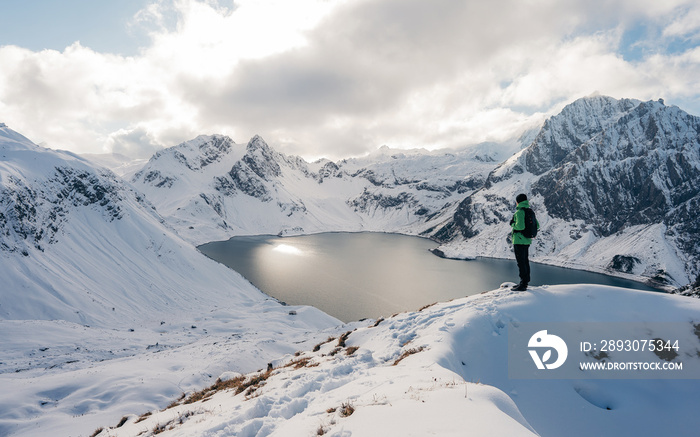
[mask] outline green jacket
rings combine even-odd
[[[529,245],[532,243],[532,239],[524,237],[521,232],[517,232],[525,229],[525,212],[522,210],[525,208],[530,208],[529,201],[525,200],[517,204],[516,211],[511,221],[512,233],[512,240],[513,244],[518,245]],[[537,225],[539,230],[539,222]]]

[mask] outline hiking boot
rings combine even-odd
[[[511,290],[516,291],[525,291],[527,288],[527,284],[521,282],[521,283],[511,288]]]

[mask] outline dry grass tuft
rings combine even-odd
[[[341,405],[339,413],[342,417],[347,417],[353,414],[355,410],[354,406],[349,402],[346,402]]]
[[[200,401],[206,401],[218,392],[226,390],[235,390],[235,394],[238,394],[254,386],[256,388],[250,391],[251,394],[261,383],[269,377],[271,371],[267,371],[263,373],[252,377],[248,381],[244,375],[226,380],[217,379],[215,383],[209,387],[193,393],[188,396],[184,394],[176,401],[175,401],[166,408],[172,408],[179,405],[185,405],[194,403]]]
[[[417,348],[412,348],[407,350],[403,352],[399,358],[393,363],[393,367],[394,366],[398,365],[401,361],[409,356],[420,352],[425,349],[423,346],[421,346]]]
[[[339,337],[337,346],[342,348],[345,347],[346,347],[346,341],[349,336],[352,332],[353,331],[347,331]]]
[[[417,311],[420,312],[428,308],[437,304],[437,302],[435,302],[430,304],[429,304],[422,307]]]
[[[135,423],[139,423],[145,420],[150,416],[152,415],[152,412],[150,411],[143,414],[137,419]]]
[[[293,360],[282,367],[292,367],[296,370],[305,367],[315,367],[319,365],[319,363],[311,363],[311,357],[305,357],[294,360]]]
[[[314,346],[313,350],[311,351],[315,352],[318,352],[323,345],[332,341],[335,340],[335,337],[329,336],[326,340]]]
[[[160,425],[156,425],[152,431],[153,436],[154,435],[159,434],[165,431],[166,431],[167,428],[169,424],[164,424],[162,425],[158,424]]]
[[[174,401],[165,408],[168,409],[178,406],[186,397],[186,394],[184,393],[182,393],[182,394],[178,399]]]
[[[238,387],[245,380],[245,376],[241,375],[240,376],[223,381],[218,378],[214,385],[210,386],[212,391],[218,391],[230,389]]]
[[[381,317],[376,320],[376,322],[370,327],[376,327],[382,322],[385,320],[383,317]]]
[[[123,426],[128,421],[129,417],[127,416],[123,416],[119,423],[117,424],[116,428],[119,428]]]
[[[217,379],[215,383],[211,386],[197,392],[192,393],[188,398],[183,394],[179,400],[172,403],[168,408],[171,408],[181,404],[191,404],[195,402],[208,400],[212,396],[219,391],[236,388],[236,389],[242,384],[245,379],[245,376],[241,376],[224,381]]]
[[[267,371],[257,374],[259,375],[252,376],[246,381],[237,386],[236,390],[236,394],[239,394],[245,391],[246,396],[251,396],[256,390],[262,386],[267,379],[271,376],[272,372],[271,371]]]

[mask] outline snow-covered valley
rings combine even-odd
[[[194,245],[238,235],[265,234],[293,235],[329,231],[384,231],[429,236],[442,242],[441,252],[452,257],[488,256],[510,258],[507,225],[516,192],[530,191],[543,229],[534,251],[537,261],[659,281],[669,287],[688,284],[700,273],[696,219],[700,186],[699,119],[662,103],[592,97],[574,103],[536,132],[504,144],[489,144],[452,151],[399,151],[383,148],[368,157],[312,163],[276,152],[258,135],[242,146],[220,135],[203,136],[160,152],[139,169],[117,159],[102,162],[119,169],[120,176],[74,154],[42,148],[0,123],[0,435],[24,436],[237,435],[463,435],[468,429],[478,435],[692,435],[700,423],[691,409],[700,401],[700,373],[688,380],[519,380],[508,378],[508,325],[526,322],[679,322],[688,329],[677,332],[683,350],[675,360],[692,368],[700,355],[700,302],[687,297],[586,285],[536,287],[526,294],[498,290],[375,321],[345,324],[311,307],[286,307],[257,290],[241,276],[201,255]],[[236,395],[239,385],[204,393],[205,400],[190,397],[218,380],[249,381],[259,380]],[[595,180],[604,184],[601,192],[594,189]],[[183,394],[186,400],[168,409]],[[352,331],[342,345],[340,335]]]

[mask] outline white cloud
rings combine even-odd
[[[697,40],[699,26],[693,2],[641,2],[510,0],[495,2],[435,0],[380,0],[332,1],[239,0],[231,10],[214,1],[160,0],[139,14],[137,22],[150,24],[152,42],[133,57],[106,55],[74,43],[63,51],[34,52],[10,46],[0,46],[0,120],[38,142],[82,152],[114,151],[143,155],[204,133],[225,133],[242,142],[257,133],[289,153],[337,158],[387,144],[396,147],[444,147],[505,138],[578,97],[597,91],[607,95],[645,99],[664,98],[697,105],[689,111],[700,111],[700,91],[696,79],[700,70],[699,50],[687,41]],[[686,47],[673,53],[653,53],[631,63],[620,54],[620,43],[627,27],[647,22],[662,28],[666,39],[682,36]]]
[[[663,29],[663,35],[666,37],[686,37],[696,41],[700,36],[700,6],[686,10],[682,10],[672,22]]]

